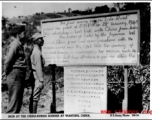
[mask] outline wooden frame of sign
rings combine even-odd
[[[43,20],[41,21],[41,25],[42,35],[44,35],[44,45],[42,49],[42,53],[46,61],[46,65],[51,64],[55,64],[58,66],[70,66],[75,65],[73,66],[82,65],[139,65],[140,59],[140,14],[138,10],[133,11],[117,12],[114,13],[98,14],[80,16],[72,17],[59,18],[55,19]]]

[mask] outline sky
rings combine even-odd
[[[68,8],[71,8],[73,10],[86,10],[88,8],[92,8],[94,10],[95,7],[99,6],[108,5],[110,8],[113,5],[112,2],[90,2],[92,1],[83,2],[79,1],[75,2],[67,2],[63,1],[57,2],[52,2],[46,1],[48,2],[2,2],[2,15],[6,17],[12,18],[13,17],[23,16],[32,15],[36,13],[42,12],[47,13],[61,12],[68,11]]]

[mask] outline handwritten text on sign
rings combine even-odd
[[[107,78],[106,76],[107,72],[107,68],[105,67],[102,68],[98,67],[64,67],[64,90],[64,101],[65,105],[64,107],[65,113],[70,114],[86,112],[99,113],[100,113],[100,110],[107,110]]]
[[[88,65],[93,64],[108,65],[119,64],[117,65],[132,64],[137,64],[138,54],[138,18],[137,14],[128,14],[126,15],[119,15],[115,16],[101,17],[82,19],[53,22],[42,23],[42,32],[45,37],[44,40],[45,40],[42,52],[46,60],[46,64],[69,65],[71,64],[76,65],[83,65],[81,64]]]

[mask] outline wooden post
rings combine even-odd
[[[123,110],[128,110],[128,81],[127,70],[127,66],[124,66],[124,95],[123,106]]]
[[[52,98],[51,109],[51,113],[56,113],[56,95],[55,82],[55,71],[56,65],[54,63],[52,66]]]

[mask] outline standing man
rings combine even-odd
[[[34,45],[34,46],[31,56],[30,55],[32,68],[34,80],[34,86],[30,100],[30,113],[37,113],[37,109],[38,101],[39,101],[41,92],[44,86],[44,82],[43,84],[44,81],[42,69],[44,65],[44,60],[42,56],[41,50],[41,46],[42,47],[44,43],[43,36],[39,33],[35,33],[32,37]]]
[[[8,53],[4,64],[5,64],[4,70],[6,77],[6,83],[8,87],[9,95],[8,93],[9,99],[9,101],[6,113],[19,113],[22,105],[23,94],[24,90],[24,84],[26,68],[26,62],[24,53],[23,46],[25,35],[25,26],[16,26],[12,31],[13,40],[9,47]]]

